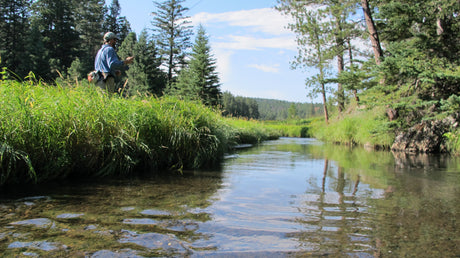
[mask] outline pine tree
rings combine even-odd
[[[25,49],[27,41],[29,28],[29,1],[25,0],[2,0],[0,3],[0,48],[1,66],[9,69],[21,79],[28,73],[27,62],[23,61],[27,59],[27,54]]]
[[[40,31],[37,26],[38,25],[33,25],[31,29],[29,37],[26,43],[28,71],[32,71],[37,78],[46,78],[50,73],[50,66],[48,61],[49,59],[49,51],[50,50],[46,49],[43,37]]]
[[[104,31],[103,29],[104,11],[105,11],[104,7],[105,1],[99,0],[87,0],[83,1],[80,1],[75,12],[76,26],[76,30],[79,35],[79,44],[77,48],[79,62],[78,77],[83,79],[88,72],[94,69],[94,59],[103,41],[103,35]],[[76,67],[73,63],[72,66]]]
[[[375,62],[379,66],[383,57],[383,50],[381,46],[379,35],[379,34],[376,27],[368,0],[361,0],[361,4],[363,11],[367,28],[368,28],[369,36],[370,39],[372,44],[374,54]]]
[[[131,64],[129,69],[126,73],[128,78],[128,87],[127,91],[128,95],[133,95],[149,93],[153,94],[157,96],[161,96],[166,84],[166,75],[160,70],[161,60],[154,42],[148,40],[147,30],[143,30],[140,35],[138,42],[136,39],[136,34],[132,32],[126,38],[120,47],[119,53],[121,58],[123,59],[129,56],[134,56],[135,58],[133,64]]]
[[[181,71],[177,82],[175,86],[177,93],[181,96],[185,96],[191,99],[197,99],[202,101],[205,105],[212,106],[217,106],[221,104],[221,100],[222,94],[220,90],[219,78],[216,69],[216,62],[211,53],[211,48],[209,44],[209,40],[204,29],[200,24],[192,50],[191,59],[187,68]]]
[[[72,11],[75,10],[74,1],[58,0],[37,0],[32,5],[33,12],[32,21],[33,25],[39,29],[43,37],[44,46],[48,50],[51,73],[46,76],[46,79],[52,79],[57,77],[56,71],[64,74],[73,61],[76,57],[76,49],[79,37],[75,29],[75,18]]]
[[[111,6],[107,7],[107,12],[105,15],[106,18],[103,25],[104,33],[109,31],[113,32],[120,38],[120,42],[123,42],[128,35],[131,31],[131,27],[128,21],[125,16],[120,16],[121,12],[121,7],[118,0],[112,0]]]
[[[157,10],[151,14],[155,17],[152,22],[153,25],[158,48],[163,59],[163,66],[165,66],[167,70],[167,79],[168,87],[171,87],[175,77],[178,73],[180,69],[186,65],[185,57],[187,56],[187,52],[191,46],[190,38],[193,32],[189,24],[190,22],[184,14],[189,9],[181,5],[186,0],[166,0],[163,2],[154,2]]]

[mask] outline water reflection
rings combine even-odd
[[[339,146],[329,146],[312,139],[283,138],[229,155],[219,171],[197,171],[184,174],[80,184],[57,185],[5,194],[0,201],[0,252],[7,256],[36,255],[47,257],[64,256],[109,257],[113,256],[130,257],[170,256],[213,257],[257,256],[264,257],[309,256],[408,257],[454,257],[460,255],[459,223],[460,185],[459,161],[455,158],[446,156],[410,155],[399,153],[369,151]]]

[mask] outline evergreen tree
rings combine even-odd
[[[416,96],[424,100],[436,100],[448,98],[451,94],[458,94],[460,86],[460,79],[458,72],[460,48],[460,6],[456,0],[437,1],[433,0],[423,1],[398,1],[380,0],[377,5],[378,11],[376,16],[378,21],[377,27],[381,29],[381,39],[385,45],[385,57],[380,68],[383,72],[388,84],[401,86],[407,84],[405,95]]]
[[[82,65],[79,58],[77,57],[72,63],[68,70],[67,69],[68,76],[70,79],[76,81],[81,80],[82,76],[81,74],[83,69],[82,70]]]
[[[163,2],[154,2],[157,10],[151,14],[154,16],[152,23],[157,41],[157,45],[160,50],[160,53],[163,59],[163,65],[167,70],[167,77],[168,87],[171,87],[175,77],[178,73],[180,69],[184,67],[186,63],[185,59],[188,50],[191,46],[190,38],[193,32],[189,24],[190,22],[184,14],[189,9],[181,5],[186,0],[166,0]]]
[[[130,33],[121,46],[119,53],[122,58],[123,59],[129,56],[134,56],[135,58],[133,63],[128,71],[126,72],[128,77],[128,95],[132,95],[150,93],[161,97],[164,87],[165,89],[166,78],[164,73],[160,70],[161,60],[154,42],[147,40],[148,36],[146,30],[143,30],[140,35],[137,42],[135,33]]]
[[[27,55],[28,71],[32,71],[37,78],[45,78],[49,75],[50,71],[50,66],[48,61],[49,59],[49,51],[50,50],[46,49],[43,37],[40,31],[37,26],[38,25],[33,25],[31,29],[29,37],[26,43]]]
[[[369,36],[373,49],[374,54],[375,62],[379,66],[383,57],[383,52],[380,41],[379,34],[376,27],[368,0],[361,0],[361,4],[363,11],[367,28],[368,28]]]
[[[32,3],[33,14],[32,19],[33,25],[39,29],[43,37],[44,46],[48,50],[51,73],[46,76],[47,79],[52,79],[56,77],[56,72],[65,73],[68,68],[76,57],[76,50],[79,38],[75,28],[76,27],[73,12],[75,8],[75,1],[59,0],[39,0]]]
[[[220,90],[219,78],[216,69],[216,62],[211,53],[211,48],[209,44],[209,40],[204,29],[200,24],[192,50],[191,59],[187,68],[182,70],[178,78],[178,82],[175,84],[176,94],[187,97],[191,99],[197,99],[202,101],[205,105],[212,106],[217,106],[221,104],[221,96],[222,94]]]
[[[258,104],[256,100],[252,98],[247,98],[247,104],[249,111],[249,118],[255,119],[259,119],[260,116]]]
[[[105,19],[103,25],[104,32],[109,32],[109,31],[113,32],[120,38],[120,42],[123,42],[128,35],[131,31],[131,27],[128,21],[125,16],[120,16],[121,11],[121,7],[118,0],[112,0],[111,5],[107,8],[107,12],[105,15]]]
[[[103,41],[103,37],[104,31],[103,26],[104,14],[105,10],[104,7],[105,1],[101,0],[87,0],[79,2],[79,3],[75,12],[76,20],[76,30],[79,35],[79,43],[77,47],[78,59],[78,69],[73,72],[78,72],[78,78],[84,78],[88,72],[94,69],[94,59]],[[71,65],[76,68],[77,63]]]
[[[27,32],[29,31],[29,20],[28,22],[29,14],[29,0],[2,0],[0,3],[0,48],[1,66],[8,68],[21,79],[27,74],[29,68],[24,60],[27,60],[26,45],[28,36]]]
[[[337,72],[339,77],[345,68],[345,62],[344,58],[346,46],[346,40],[348,36],[353,34],[353,23],[348,22],[351,14],[353,14],[356,9],[356,2],[352,0],[343,1],[333,0],[321,0],[319,1],[313,1],[325,5],[326,5],[324,11],[326,15],[332,18],[330,22],[326,22],[326,26],[330,28],[332,33],[329,34],[328,41],[331,42],[332,47],[330,51],[330,59],[337,58]],[[337,94],[338,110],[340,114],[345,108],[345,92],[342,83],[338,80],[337,87]]]
[[[292,103],[289,108],[288,111],[289,116],[287,116],[291,119],[293,119],[297,118],[297,109],[295,104],[293,103]]]
[[[239,96],[235,97],[229,92],[223,92],[222,97],[223,115],[227,116],[238,117],[244,117],[250,119],[258,119],[260,116],[258,104],[255,99],[243,97]]]

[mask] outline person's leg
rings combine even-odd
[[[106,90],[110,93],[114,93],[115,91],[115,78],[111,76],[107,78],[105,82],[106,86]]]
[[[96,85],[105,91],[109,92],[110,93],[114,93],[115,91],[115,81],[114,77],[110,76],[105,80],[106,81],[101,80],[96,83]]]

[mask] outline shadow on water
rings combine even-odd
[[[39,255],[43,257],[150,257],[154,256],[225,257],[289,257],[293,256],[372,257],[455,257],[460,255],[460,244],[458,219],[460,207],[460,172],[458,159],[449,156],[411,155],[324,144],[312,139],[283,138],[275,141],[269,141],[254,148],[242,149],[233,155],[229,155],[219,171],[189,171],[181,175],[170,175],[124,180],[107,180],[103,182],[77,183],[32,188],[4,194],[0,198],[0,252],[7,256]]]

